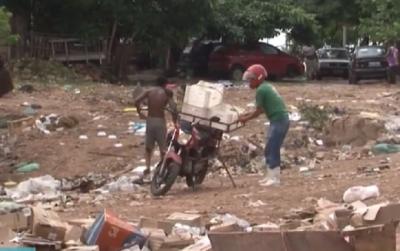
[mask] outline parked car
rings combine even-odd
[[[357,82],[362,79],[387,79],[387,66],[388,66],[385,55],[386,55],[386,51],[384,47],[378,46],[363,46],[355,49],[352,58],[349,79],[349,83],[352,84],[358,83]]]
[[[254,64],[262,64],[267,70],[270,78],[294,77],[304,73],[304,67],[301,61],[296,57],[290,55],[267,43],[258,42],[253,44],[243,45],[234,45],[230,46],[224,45],[217,46],[211,54],[209,58],[208,68],[211,73],[222,73],[229,74],[231,79],[235,81],[240,81],[246,68]]]
[[[317,53],[318,57],[318,62],[317,79],[321,79],[326,76],[341,77],[347,79],[349,74],[350,60],[350,55],[347,49],[343,48],[322,48],[324,49],[319,49]]]

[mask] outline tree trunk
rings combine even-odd
[[[117,28],[117,19],[115,19],[113,24],[111,36],[107,50],[107,62],[110,63],[112,62],[111,55],[114,42]]]
[[[170,69],[171,54],[171,48],[172,47],[168,46],[166,51],[165,62],[165,70],[167,73]]]

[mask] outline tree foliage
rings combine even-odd
[[[238,41],[255,40],[262,38],[276,36],[278,29],[285,30],[291,29],[296,24],[313,24],[313,15],[305,12],[304,9],[296,5],[292,1],[288,0],[255,1],[251,0],[222,0],[215,1],[212,16],[208,28],[209,34],[214,37],[222,37],[228,40]]]
[[[0,41],[1,45],[9,45],[13,44],[17,42],[18,36],[16,35],[11,34],[11,30],[9,21],[10,21],[11,14],[3,7],[0,7]]]
[[[361,7],[360,27],[360,31],[364,34],[368,34],[372,40],[384,42],[390,40],[400,40],[400,0],[358,0]]]

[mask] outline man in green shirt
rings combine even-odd
[[[267,135],[267,143],[265,149],[265,156],[267,167],[266,177],[262,180],[260,180],[260,185],[264,186],[279,185],[280,183],[280,167],[281,163],[280,156],[280,150],[289,128],[289,121],[288,112],[285,104],[282,98],[273,86],[265,81],[268,73],[262,65],[251,65],[246,71],[243,76],[243,80],[248,82],[251,89],[256,89],[256,110],[252,112],[244,114],[239,117],[239,121],[244,123],[259,116],[260,114],[265,113],[270,122]]]

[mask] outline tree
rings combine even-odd
[[[350,30],[348,38],[348,43],[356,43],[358,36],[358,30],[353,27],[358,27],[360,12],[359,2],[356,0],[337,0],[333,1],[327,0],[301,0],[297,3],[304,8],[308,13],[312,13],[315,17],[316,25],[312,26],[296,25],[291,34],[291,37],[304,43],[312,43],[320,45],[325,43],[338,46],[342,44],[342,29],[344,25]]]
[[[10,21],[11,15],[4,7],[0,7],[0,45],[11,45],[16,43],[18,39],[18,36],[16,35],[11,34]]]
[[[372,40],[379,42],[383,42],[391,40],[399,40],[400,36],[400,1],[396,0],[358,0],[361,7],[360,30],[363,34],[366,34],[371,37]]]
[[[213,6],[213,15],[208,27],[209,34],[213,37],[221,37],[224,39],[239,42],[243,42],[251,40],[257,40],[261,38],[277,36],[278,30],[288,30],[299,24],[310,25],[314,22],[314,16],[310,14],[290,0],[279,0],[264,1],[260,0],[256,1],[252,0],[216,0]]]

